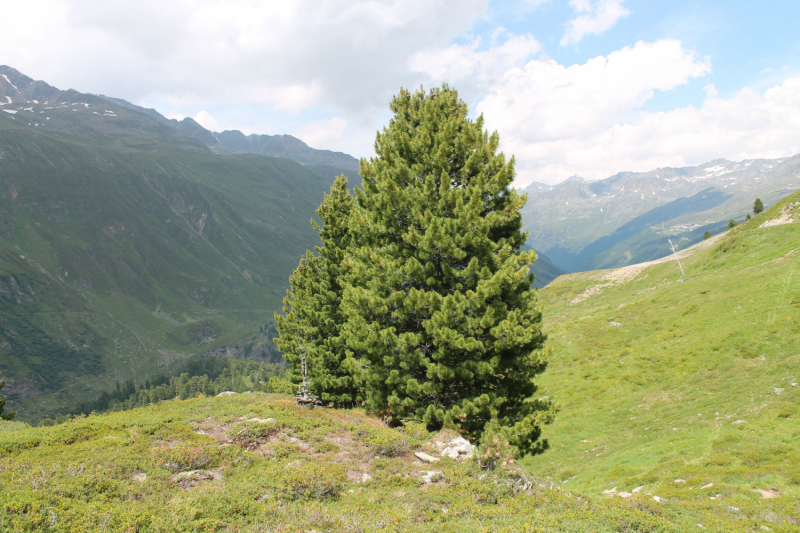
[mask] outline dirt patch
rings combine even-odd
[[[772,498],[776,498],[781,495],[778,490],[773,488],[774,489],[752,489],[753,491],[761,494],[762,498],[768,499]]]
[[[598,280],[598,284],[590,286],[571,300],[570,304],[574,305],[582,302],[593,296],[601,293],[605,288],[627,282],[636,278],[642,271],[651,266],[675,260],[675,254],[670,254],[662,258],[651,261],[619,268],[599,271],[587,279]],[[721,233],[696,244],[677,253],[679,260],[691,255],[716,243],[725,233]],[[581,276],[583,280],[588,278],[579,273],[559,277],[558,282],[564,281]]]

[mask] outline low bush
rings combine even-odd
[[[322,466],[304,461],[299,461],[289,465],[286,469],[283,481],[287,492],[296,499],[319,499],[336,497],[342,492],[346,479],[346,474],[343,468],[337,465],[330,464]]]
[[[162,442],[154,446],[150,451],[154,462],[157,467],[177,472],[201,469],[211,467],[219,457],[219,452],[217,448],[204,444],[185,442],[181,440]]]

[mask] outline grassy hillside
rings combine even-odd
[[[548,433],[552,451],[527,461],[526,466],[563,487],[595,495],[614,488],[629,492],[636,487],[669,499],[689,500],[717,514],[743,517],[746,505],[772,530],[791,530],[800,520],[800,362],[800,194],[793,194],[752,220],[683,252],[684,283],[674,259],[617,269],[562,276],[540,292],[554,353],[548,371],[540,378],[541,393],[557,400],[563,409]],[[773,501],[784,502],[781,512],[769,506]]]
[[[738,512],[721,512],[704,504],[672,500],[659,502],[643,494],[627,500],[588,497],[561,490],[515,468],[483,472],[475,461],[460,462],[443,458],[431,465],[418,460],[412,452],[424,450],[436,456],[435,443],[450,440],[454,434],[430,434],[416,426],[393,430],[361,412],[297,407],[292,400],[258,393],[175,401],[135,410],[77,419],[54,427],[28,428],[18,423],[0,423],[0,530],[25,532],[43,530],[74,533],[87,531],[367,532],[380,531],[407,532],[678,532],[698,530],[698,522],[709,531],[752,531],[765,522],[757,513],[769,512],[777,516],[785,511],[778,498],[760,507],[745,501]],[[770,523],[773,531],[789,530]]]
[[[152,374],[166,372],[174,362],[190,354],[216,350],[236,356],[257,355],[264,359],[280,357],[267,332],[260,331],[280,306],[288,276],[305,250],[319,241],[308,221],[331,183],[329,166],[316,171],[289,160],[256,156],[220,156],[207,152],[189,151],[141,133],[148,143],[131,147],[136,135],[117,147],[112,141],[99,146],[92,138],[33,128],[4,116],[0,117],[0,374],[8,379],[9,404],[24,419],[33,419],[88,399],[117,380],[135,378],[140,383]]]

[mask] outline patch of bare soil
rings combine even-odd
[[[574,305],[580,303],[593,296],[602,292],[606,287],[627,282],[636,278],[642,271],[651,266],[675,260],[675,255],[671,254],[659,259],[619,268],[599,271],[592,277],[600,282],[591,286],[583,291],[569,302]],[[716,243],[725,234],[724,232],[696,244],[677,253],[679,260],[691,255]],[[577,278],[581,273],[569,275]],[[569,279],[567,276],[560,276],[559,281],[562,278]]]
[[[780,496],[780,492],[776,489],[752,489],[753,491],[761,494],[762,498],[768,499],[771,498],[776,498]]]

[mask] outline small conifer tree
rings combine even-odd
[[[746,216],[745,222],[746,221],[747,221],[751,220],[752,216],[748,213]]]
[[[15,416],[17,412],[12,412],[4,413],[4,407],[6,403],[6,399],[0,395],[0,419],[5,420],[12,420]],[[0,390],[2,390],[6,384],[5,379],[0,382]]]
[[[704,240],[706,240],[710,238],[711,236],[711,232],[707,230],[704,233]]]
[[[366,407],[397,423],[406,418],[423,421],[429,429],[454,428],[469,438],[488,437],[480,442],[520,454],[541,452],[548,444],[540,440],[541,428],[554,417],[550,402],[536,400],[534,378],[546,368],[545,337],[529,266],[537,259],[534,251],[519,251],[527,238],[519,211],[527,199],[512,188],[514,161],[497,152],[499,137],[483,130],[483,118],[469,120],[467,106],[447,85],[427,93],[402,91],[392,100],[393,119],[376,137],[376,158],[360,161],[363,190],[355,189],[359,207],[351,220],[355,248],[347,263],[348,281],[342,302],[347,314],[344,336],[353,353],[347,364],[355,377],[364,385]]]
[[[740,224],[738,222],[734,219],[730,219],[727,227],[730,229]]]
[[[299,359],[301,350],[305,351],[312,392],[326,402],[331,402],[338,406],[351,406],[360,399],[353,377],[341,366],[346,354],[346,347],[340,331],[344,320],[340,307],[342,291],[341,265],[350,242],[348,220],[355,201],[348,188],[347,179],[343,174],[337,178],[317,211],[323,225],[319,227],[312,219],[312,225],[320,234],[323,246],[316,247],[317,256],[308,251],[290,278],[290,287],[284,300],[284,315],[276,314],[278,336],[274,341],[284,353],[285,360],[291,365],[290,379],[297,384],[301,381]]]
[[[757,198],[754,203],[753,209],[753,213],[756,215],[764,211],[764,205],[760,198]]]

